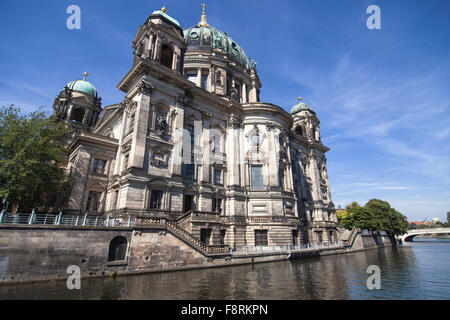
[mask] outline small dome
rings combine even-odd
[[[167,14],[167,10],[164,6],[161,10],[157,10],[152,13],[149,18],[157,17],[158,16],[163,18],[167,20],[176,26],[181,29],[181,27],[178,21]]]
[[[298,104],[293,107],[291,111],[291,115],[293,115],[301,111],[307,110],[313,113],[315,113],[311,107],[307,104],[303,102],[300,101]]]
[[[96,98],[98,98],[98,94],[96,89],[90,82],[83,80],[75,80],[66,85],[68,88],[74,91],[82,92],[90,95]]]

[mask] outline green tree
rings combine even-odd
[[[18,206],[18,212],[28,212],[33,208],[47,208],[53,197],[66,193],[70,181],[65,173],[64,166],[66,162],[66,155],[64,141],[70,131],[65,125],[53,116],[49,117],[40,109],[28,115],[21,115],[20,109],[12,106],[0,108],[0,197],[8,196],[9,203]],[[54,203],[55,207],[63,204]]]
[[[450,212],[447,212],[447,225],[450,225]]]
[[[406,216],[405,216],[390,206],[388,202],[382,200],[376,199],[372,199],[367,203],[366,203],[365,207],[374,214],[377,226],[377,230],[385,231],[393,235],[400,235],[406,233],[408,229],[408,224]]]
[[[357,228],[366,229],[372,231],[385,231],[393,235],[399,235],[407,232],[408,226],[407,218],[402,214],[390,206],[388,202],[376,199],[372,199],[363,206],[361,206],[355,202],[352,203],[346,207],[346,214],[342,216],[340,224],[347,229]]]

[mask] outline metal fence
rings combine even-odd
[[[282,253],[314,251],[326,249],[337,249],[345,247],[342,242],[327,242],[325,243],[318,243],[299,245],[294,245],[272,246],[253,246],[239,247],[229,253],[235,255],[259,254],[264,253]]]
[[[93,226],[116,227],[123,226],[130,227],[134,222],[131,217],[125,219],[119,218],[120,219],[115,218],[95,216],[86,214],[82,216],[59,215],[43,214],[36,214],[34,211],[30,214],[22,214],[24,213],[10,214],[1,211],[0,218],[0,224],[36,225],[52,225],[75,226]]]

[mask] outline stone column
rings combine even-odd
[[[197,86],[201,88],[202,74],[202,69],[200,68],[198,68],[197,73]]]
[[[69,104],[71,105],[69,106],[66,120],[69,121],[70,121],[72,114],[74,106],[73,104]]]
[[[152,56],[153,50],[153,42],[154,36],[155,35],[151,34],[148,40],[147,46],[146,50],[147,49],[148,54],[147,58],[148,56],[151,60],[153,58],[153,54]]]
[[[266,153],[269,155],[269,159],[267,167],[268,167],[268,179],[269,187],[279,186],[279,174],[278,176],[279,168],[279,148],[277,145],[278,141],[275,141],[275,136],[272,127],[266,125],[267,139],[266,137],[267,143],[267,148],[270,152]]]
[[[227,168],[227,174],[228,178],[227,183],[228,186],[240,186],[240,178],[239,176],[240,172],[239,168],[240,164],[240,141],[239,137],[240,127],[240,123],[236,116],[233,113],[228,123],[228,128],[227,132],[226,141],[224,145],[228,163]]]
[[[186,102],[184,98],[176,98],[176,117],[174,121],[175,122],[173,134],[174,149],[173,150],[173,165],[172,174],[182,176],[182,154],[183,140],[184,118],[184,106],[185,102]]]
[[[154,50],[154,56],[153,60],[155,60],[160,61],[161,45],[161,35],[159,34],[158,33],[157,37]]]
[[[175,49],[173,53],[172,69],[172,70],[176,71],[177,69],[177,64],[178,54],[177,56]]]
[[[212,82],[213,84],[213,79],[212,68],[210,67],[208,75],[207,86],[207,90],[210,92],[212,92],[213,85]]]
[[[211,92],[216,92],[216,81],[217,83],[216,74],[216,67],[211,66],[210,74],[211,76],[211,82],[210,80],[211,86]]]
[[[247,103],[248,102],[247,99],[247,89],[246,84],[247,83],[243,82],[242,87],[242,101],[243,103]]]
[[[135,116],[135,129],[133,133],[133,139],[130,154],[129,163],[129,167],[144,168],[144,160],[146,149],[146,145],[148,125],[149,114],[150,108],[150,99],[151,93],[153,89],[151,85],[142,80],[139,85],[140,92],[135,99],[136,99],[137,105]]]
[[[82,122],[84,125],[88,125],[89,112],[89,109],[84,108],[84,114]]]
[[[202,157],[202,166],[198,168],[201,169],[201,176],[199,176],[201,182],[209,182],[210,174],[210,154],[211,150],[210,145],[210,122],[211,114],[203,114],[203,130],[200,139],[200,145],[202,149],[203,156]]]
[[[256,81],[252,81],[252,83],[251,87],[249,100],[251,100],[248,102],[257,102],[257,90]]]

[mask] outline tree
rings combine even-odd
[[[42,207],[47,208],[53,197],[66,191],[70,181],[65,173],[64,167],[67,160],[65,150],[64,140],[70,134],[70,130],[53,116],[49,117],[40,109],[28,115],[21,115],[19,109],[12,106],[0,108],[0,197],[7,197],[9,203],[17,206],[19,211],[28,212],[33,208]],[[53,204],[61,207],[61,202]]]
[[[407,232],[408,226],[407,218],[402,214],[390,206],[388,202],[376,199],[372,199],[362,207],[356,201],[346,207],[346,215],[341,218],[341,225],[348,229],[357,228],[366,229],[372,231],[385,231],[393,235],[399,235]]]
[[[450,212],[447,212],[447,225],[450,225]]]

